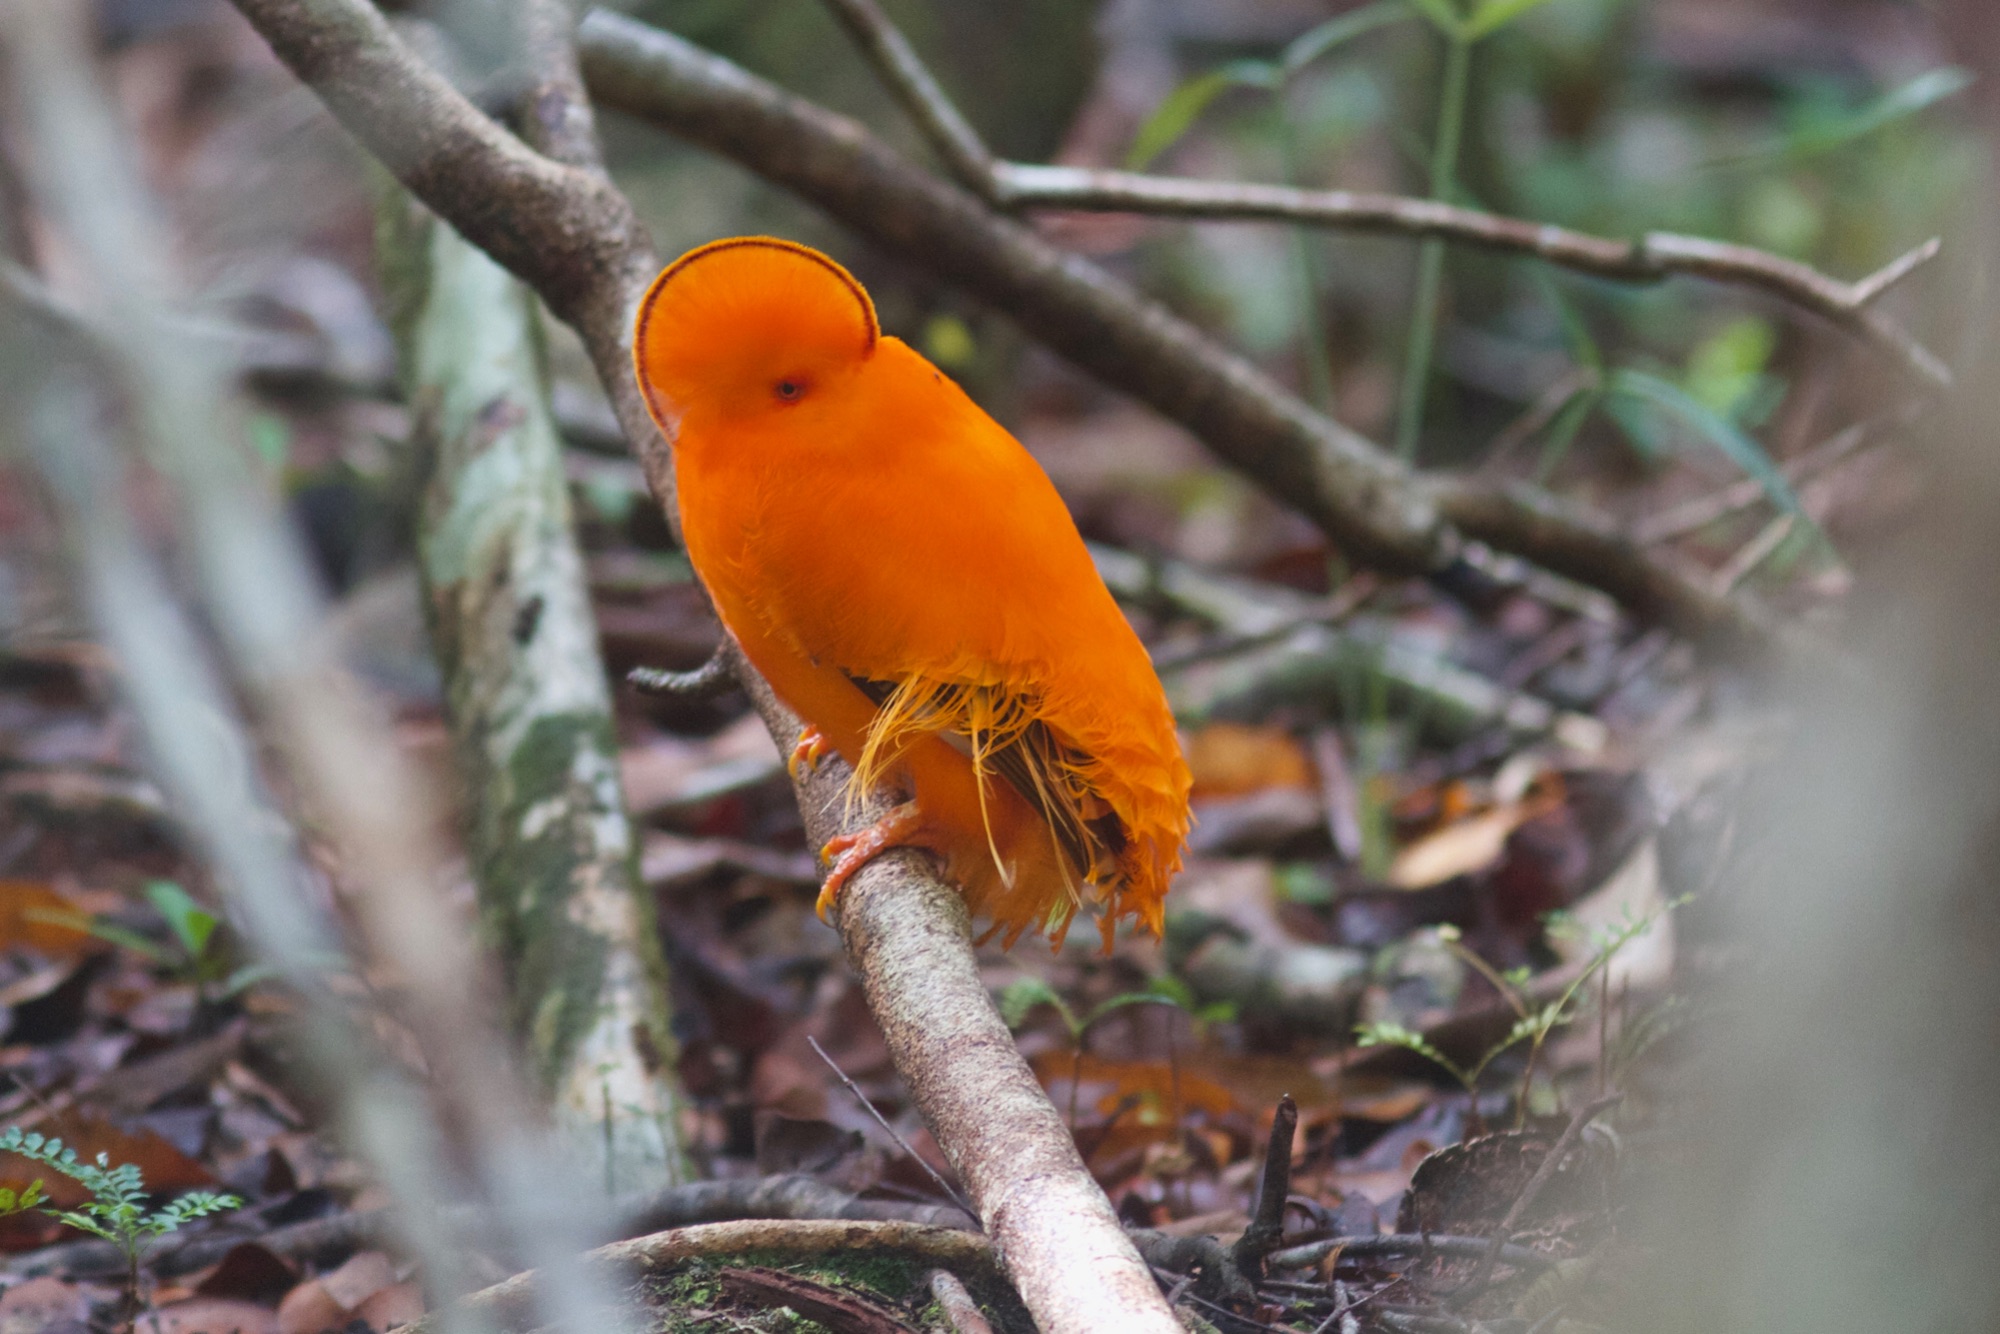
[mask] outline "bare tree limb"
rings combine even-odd
[[[1526,559],[1554,573],[1607,592],[1642,620],[1657,622],[1694,637],[1710,636],[1742,648],[1768,644],[1781,635],[1779,624],[1761,605],[1744,596],[1719,596],[1705,577],[1686,568],[1669,553],[1650,551],[1606,519],[1539,489],[1521,484],[1496,485],[1455,477],[1434,478],[1430,490],[1442,512],[1463,536]]]
[[[827,0],[883,80],[958,180],[998,208],[1125,212],[1198,219],[1265,220],[1416,238],[1435,238],[1536,257],[1570,270],[1627,282],[1654,282],[1677,274],[1761,290],[1828,320],[1882,350],[1920,381],[1934,388],[1950,387],[1950,368],[1902,327],[1872,308],[1878,297],[1938,254],[1942,243],[1935,237],[1855,283],[1842,282],[1800,262],[1747,246],[1664,232],[1649,232],[1635,241],[1623,241],[1433,201],[1386,194],[1154,176],[1131,172],[1008,162],[993,157],[874,0]]]
[[[521,43],[529,77],[519,99],[518,114],[523,139],[552,160],[602,176],[603,162],[592,108],[582,83],[574,39],[577,16],[569,0],[522,0],[519,13]]]
[[[1704,578],[1639,548],[1611,524],[1530,488],[1415,474],[1366,439],[1314,411],[1239,356],[1079,256],[1059,250],[1028,228],[905,159],[857,123],[802,100],[670,34],[599,9],[579,27],[584,74],[598,99],[724,155],[824,209],[861,236],[988,301],[1033,335],[1109,385],[1131,394],[1197,434],[1219,458],[1316,523],[1352,557],[1388,572],[1435,572],[1449,563],[1469,535],[1625,600],[1635,613],[1692,635],[1757,646],[1769,639],[1769,620],[1753,607],[1716,598]]]
[[[601,103],[653,121],[683,138],[718,152],[816,204],[862,236],[979,295],[1074,362],[1192,429],[1224,460],[1306,514],[1358,558],[1403,573],[1435,569],[1448,557],[1450,543],[1427,496],[1403,468],[1362,437],[1313,411],[1242,358],[1081,257],[1058,250],[1021,223],[993,213],[978,198],[905,160],[858,124],[804,101],[668,33],[598,9],[579,28],[585,77]]]
[[[889,89],[957,180],[995,205],[1003,204],[1004,190],[999,172],[1007,165],[996,159],[972,126],[944,92],[900,30],[893,25],[872,0],[826,0],[830,9],[852,36]]]
[[[976,969],[963,900],[918,854],[902,853],[872,862],[844,889],[839,923],[844,943],[903,1075],[935,1136],[963,1180],[1012,1280],[1044,1331],[1063,1334],[1115,1328],[1141,1334],[1169,1334],[1179,1327],[995,1010]],[[624,199],[589,170],[552,164],[493,125],[414,55],[363,0],[237,0],[238,6],[282,58],[421,200],[528,283],[582,335],[656,495],[675,521],[670,450],[650,422],[638,395],[627,345],[631,311],[658,263]],[[847,767],[831,761],[804,779],[800,807],[816,844],[842,831],[843,814],[872,820],[880,810],[846,811]],[[783,750],[797,742],[802,726],[737,654],[734,670]]]

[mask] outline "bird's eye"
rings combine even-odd
[[[788,378],[778,381],[774,388],[774,393],[779,400],[787,402],[795,401],[802,397],[805,390],[805,385],[801,380]]]

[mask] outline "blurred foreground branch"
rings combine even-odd
[[[1875,306],[1881,295],[1938,254],[1942,244],[1935,237],[1860,280],[1844,283],[1798,261],[1750,247],[1666,232],[1649,232],[1635,241],[1623,241],[1428,200],[1384,194],[1154,176],[1131,172],[1010,162],[993,156],[874,0],[827,0],[892,92],[956,179],[1000,210],[1051,208],[1218,220],[1266,220],[1363,232],[1440,239],[1531,257],[1597,277],[1643,284],[1679,275],[1760,290],[1834,323],[1889,354],[1919,381],[1937,389],[1951,386],[1950,367]]]
[[[1167,1334],[1180,1328],[997,1014],[975,967],[962,900],[920,856],[906,853],[872,862],[842,893],[841,934],[901,1071],[939,1143],[964,1179],[1010,1277],[1047,1334],[1114,1329]],[[592,170],[556,164],[499,129],[410,51],[365,0],[236,0],[237,6],[345,125],[424,203],[529,284],[581,334],[658,500],[675,520],[670,449],[653,426],[637,393],[628,348],[631,312],[658,264],[627,203]],[[809,834],[822,842],[841,830],[843,813],[863,821],[880,812],[843,810],[844,765],[823,764],[800,796]],[[802,727],[740,659],[734,667],[783,751],[794,746]]]
[[[1772,627],[1751,601],[1716,597],[1706,581],[1642,547],[1608,524],[1536,491],[1414,473],[1371,442],[1315,411],[1242,358],[1104,271],[899,155],[859,124],[794,96],[672,35],[599,9],[580,28],[584,74],[600,100],[720,153],[822,208],[867,239],[989,301],[1033,335],[1106,383],[1133,395],[1198,435],[1219,458],[1313,521],[1352,557],[1391,572],[1436,572],[1450,563],[1467,534],[1618,597],[1637,614],[1693,635],[1744,647],[1767,643]]]
[[[69,0],[35,0],[0,8],[0,32],[39,209],[63,238],[84,300],[75,326],[92,340],[90,355],[65,363],[115,385],[134,440],[167,485],[206,616],[215,628],[222,656],[339,859],[339,875],[372,958],[394,974],[405,1002],[400,1009],[467,1144],[479,1184],[499,1208],[514,1244],[553,1268],[545,1315],[576,1330],[587,1327],[592,1303],[567,1258],[582,1219],[565,1181],[551,1180],[549,1151],[485,1015],[482,979],[465,937],[435,890],[439,859],[430,812],[385,720],[335,663],[319,597],[297,534],[282,522],[231,414],[224,375],[194,343],[176,337],[165,312],[176,290],[166,246],[102,92],[92,85],[85,6]],[[148,729],[155,763],[193,814],[211,860],[258,942],[312,1001],[323,1073],[364,1145],[377,1151],[390,1183],[434,1204],[445,1167],[425,1123],[393,1086],[385,1089],[343,1031],[321,974],[329,955],[262,811],[243,816],[229,774],[248,790],[257,782],[253,751],[236,736],[221,685],[211,679],[171,606],[132,556],[115,582],[101,568],[100,546],[135,551],[114,466],[103,460],[67,476],[63,449],[88,460],[97,420],[79,408],[64,423],[37,412],[26,429],[67,509],[73,544],[101,630],[123,658],[128,692]],[[37,347],[18,338],[11,350],[34,385]],[[450,1282],[451,1260],[440,1246],[426,1253],[436,1281]],[[412,1231],[437,1227],[435,1207],[411,1218]],[[201,709],[222,720],[222,756]]]

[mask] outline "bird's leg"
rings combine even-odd
[[[893,808],[879,820],[855,833],[836,836],[825,844],[820,855],[830,866],[816,904],[817,915],[824,921],[848,880],[875,857],[888,850],[917,843],[924,831],[924,822],[915,801],[906,801]]]
[[[833,751],[832,743],[817,726],[808,723],[786,761],[788,772],[793,781],[798,781],[802,767],[808,771],[816,766],[819,760]]]

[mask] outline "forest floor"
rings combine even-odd
[[[1030,349],[1017,356],[1010,422],[1052,472],[1159,665],[1184,726],[1196,790],[1193,852],[1170,897],[1166,938],[984,948],[985,977],[1091,1169],[1132,1229],[1232,1245],[1250,1224],[1280,1103],[1295,1107],[1283,1244],[1247,1301],[1211,1273],[1178,1291],[1220,1329],[1548,1331],[1594,1321],[1597,1280],[1618,1264],[1622,1184],[1660,1152],[1650,1135],[1714,936],[1746,780],[1780,723],[1738,676],[1589,592],[1497,559],[1474,559],[1427,583],[1347,572],[1306,523],[1218,471],[1194,442]],[[0,489],[0,593],[10,628],[0,651],[0,1121],[139,1168],[148,1192],[227,1191],[243,1204],[162,1241],[147,1269],[157,1329],[181,1334],[387,1330],[421,1315],[425,1297],[379,1214],[387,1200],[298,1077],[294,1001],[250,966],[147,770],[105,657],[72,609],[52,531],[25,486]],[[150,164],[184,231],[238,256],[229,313],[247,335],[244,391],[333,588],[347,661],[393,704],[402,743],[445,792],[455,783],[398,497],[398,449],[409,433],[369,273],[369,198],[349,153],[242,29],[222,20],[133,43],[109,61],[115,87],[152,138]],[[864,1201],[947,1206],[933,1175],[946,1169],[901,1085],[833,931],[813,915],[818,879],[780,758],[745,700],[662,701],[618,690],[622,771],[670,971],[688,1156],[698,1178],[742,1182],[801,1174]],[[628,460],[604,449],[601,406],[559,339],[552,355],[607,669],[700,664],[720,634]],[[810,1271],[789,1290],[754,1258],[693,1264],[657,1296],[676,1328],[851,1331],[950,1327],[909,1268],[869,1270],[860,1286]],[[0,1218],[0,1332],[105,1326],[120,1304],[124,1260],[44,1212]],[[1587,483],[1651,515],[1717,500],[1684,549],[1728,581],[1769,517],[1728,501],[1732,475],[1704,464],[1649,474],[1611,467]],[[1807,501],[1822,526],[1879,532],[1908,496],[1907,476],[1880,450],[1830,462]],[[365,969],[340,985],[391,1051],[415,1051],[390,1014],[397,978]],[[1830,565],[1767,589],[1796,613],[1837,597],[1846,574]],[[59,1208],[89,1198],[76,1184],[0,1154],[0,1188],[41,1180]],[[309,222],[275,204],[333,180]],[[219,70],[240,90],[218,103],[190,91]],[[469,872],[448,888],[475,931]],[[1785,449],[1798,458],[1819,444],[1800,422]],[[505,1278],[507,1256],[490,1256],[477,1277]]]

